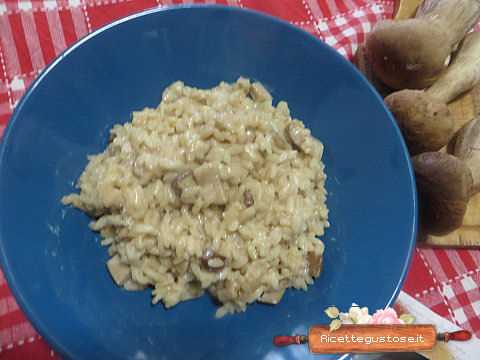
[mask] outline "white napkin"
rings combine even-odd
[[[404,292],[401,292],[397,300],[397,301],[405,310],[416,317],[416,323],[421,324],[432,324],[436,326],[437,332],[449,332],[461,330],[458,326],[446,319],[440,316]],[[471,340],[465,342],[451,341],[446,344],[450,352],[456,360],[467,360],[480,359],[480,341],[477,337],[473,336]]]
[[[440,316],[409,295],[402,291],[397,300],[400,306],[408,313],[412,314],[416,319],[415,323],[422,324],[432,324],[435,326],[438,333],[445,332],[449,332],[461,330],[458,326],[446,319]],[[467,360],[480,359],[480,341],[477,337],[473,336],[471,340],[464,342],[459,342],[453,341],[446,343],[447,348],[455,360]],[[381,354],[370,355],[354,355],[352,360],[368,360],[381,359]]]

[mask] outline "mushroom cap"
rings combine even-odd
[[[387,20],[379,23],[367,38],[366,43],[367,58],[372,65],[374,72],[379,79],[388,86],[394,89],[423,89],[431,86],[444,69],[446,61],[452,50],[452,45],[449,40],[450,36],[447,29],[434,22],[421,19],[406,19],[408,20],[396,21]]]
[[[394,116],[401,130],[411,155],[416,155],[424,152],[435,151],[439,150],[449,142],[454,132],[454,120],[446,104],[441,103],[434,100],[423,91],[417,90],[404,90],[393,93],[385,98],[385,102]]]
[[[420,200],[420,220],[423,231],[429,234],[439,236],[447,234],[459,228],[462,224],[467,207],[473,181],[471,172],[467,165],[461,160],[449,154],[437,152],[428,152],[416,156],[412,158],[412,163],[415,171],[418,193]]]

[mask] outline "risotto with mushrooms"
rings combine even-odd
[[[77,183],[80,193],[67,195],[61,200],[84,211],[93,218],[91,228],[102,235],[102,244],[109,247],[108,269],[116,284],[128,290],[139,290],[152,286],[153,304],[162,301],[168,309],[182,301],[197,298],[206,290],[221,303],[216,316],[243,310],[254,301],[277,304],[287,288],[306,289],[320,275],[324,245],[318,238],[328,226],[324,167],[321,161],[323,146],[299,120],[291,118],[287,103],[281,101],[274,107],[270,93],[260,83],[241,78],[233,84],[222,83],[209,90],[191,88],[177,81],[166,89],[159,106],[133,113],[133,121],[113,127],[109,144],[104,152],[89,157],[89,162]]]

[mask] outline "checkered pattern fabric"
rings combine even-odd
[[[353,56],[359,43],[363,42],[366,35],[379,20],[393,17],[394,0],[186,0],[0,0],[0,137],[19,99],[36,76],[57,56],[65,49],[80,38],[111,21],[148,8],[197,3],[218,4],[248,8],[267,13],[290,22],[324,41],[349,59]],[[480,336],[480,251],[466,251],[417,249],[404,290],[441,315]],[[5,359],[42,359],[58,357],[35,331],[18,307],[0,270],[0,358]]]
[[[451,250],[429,249],[416,249],[415,257],[403,290],[416,298],[428,307],[461,327],[470,330],[480,338],[480,250]]]

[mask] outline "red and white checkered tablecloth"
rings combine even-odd
[[[58,55],[75,41],[105,24],[121,17],[147,8],[196,3],[220,4],[255,9],[281,18],[320,38],[350,59],[359,44],[364,41],[365,36],[379,20],[392,17],[394,6],[394,0],[194,0],[0,0],[0,137],[17,102],[35,77]],[[462,327],[470,330],[480,337],[480,250],[448,250],[416,249],[413,263],[404,290],[434,311]],[[18,307],[0,270],[0,359],[43,359],[58,357],[54,353],[35,331]]]

